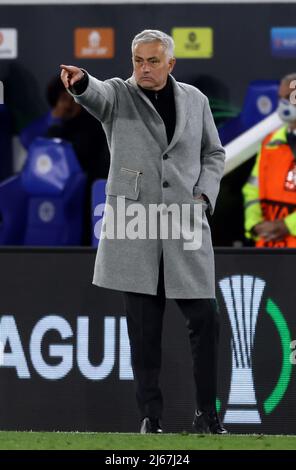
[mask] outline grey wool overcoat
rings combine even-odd
[[[215,298],[215,282],[214,259],[210,230],[205,212],[206,203],[197,197],[206,194],[211,214],[214,209],[224,165],[225,154],[221,145],[206,96],[193,86],[178,82],[171,76],[176,104],[176,127],[172,141],[168,144],[164,122],[150,101],[137,85],[133,76],[126,80],[118,78],[100,81],[90,75],[87,88],[81,95],[73,95],[76,102],[80,103],[94,116],[101,121],[106,134],[111,156],[110,170],[106,187],[106,202],[114,212],[106,210],[104,222],[108,227],[108,220],[115,223],[114,237],[109,234],[100,240],[95,265],[93,283],[101,287],[155,295],[157,290],[160,257],[163,252],[165,288],[166,298]],[[190,228],[194,223],[195,209],[199,209],[199,218],[202,240],[198,249],[184,249],[184,239],[172,236],[172,230],[167,231],[168,236],[160,235],[160,229],[156,229],[157,235],[150,236],[148,229],[149,221],[149,207],[160,207],[158,214],[166,215],[169,221],[173,214],[168,208],[172,203],[181,208],[185,205],[190,206]],[[137,215],[142,222],[147,221],[146,236],[123,236],[117,232],[117,224],[126,227]],[[126,210],[126,218],[117,219],[118,212],[122,210],[122,202]],[[144,212],[133,212],[134,208],[141,204]]]

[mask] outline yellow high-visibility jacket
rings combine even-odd
[[[249,178],[247,182],[242,189],[244,200],[245,222],[245,233],[247,238],[254,238],[251,232],[252,228],[259,223],[265,220],[269,220],[264,216],[263,203],[264,195],[261,188],[263,175],[259,173],[265,170],[262,164],[262,159],[267,157],[267,165],[268,163],[268,155],[270,155],[274,158],[275,155],[279,155],[279,160],[283,153],[291,152],[291,162],[294,158],[291,149],[287,145],[287,126],[284,126],[272,133],[264,140],[257,155],[256,161]],[[291,235],[296,237],[296,211],[295,211],[283,217],[283,219]],[[295,206],[296,204],[296,191],[294,191],[295,197]],[[264,181],[264,185],[268,184],[268,181]],[[278,171],[275,167],[274,172]],[[284,181],[282,181],[283,186],[284,188]]]

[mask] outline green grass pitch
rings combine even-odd
[[[125,433],[86,433],[74,432],[70,433],[58,432],[8,432],[0,431],[0,450],[296,450],[296,436],[244,435],[231,435],[223,436],[182,434],[145,435]]]

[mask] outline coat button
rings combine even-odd
[[[167,160],[169,158],[167,154],[163,155],[163,160]]]
[[[169,183],[166,181],[163,182],[163,187],[165,188],[169,187]]]

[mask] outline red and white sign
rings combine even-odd
[[[75,31],[75,57],[78,58],[99,59],[102,58],[109,59],[114,57],[114,28],[77,28]]]

